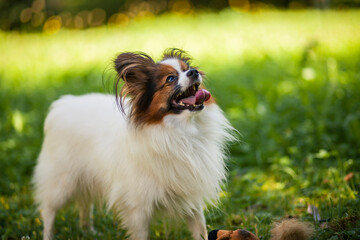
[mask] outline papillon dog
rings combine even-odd
[[[51,239],[56,212],[71,200],[75,200],[79,207],[80,227],[86,228],[91,227],[91,211],[93,203],[104,202],[108,210],[113,211],[132,240],[148,240],[150,235],[149,224],[155,213],[159,212],[186,220],[193,237],[198,240],[206,238],[207,232],[203,210],[209,204],[216,203],[226,176],[225,158],[227,142],[233,140],[233,129],[209,92],[205,88],[203,84],[204,73],[191,65],[191,59],[184,51],[177,49],[167,49],[160,61],[156,62],[146,54],[126,52],[118,55],[114,62],[117,75],[115,82],[116,96],[100,94],[89,94],[81,96],[63,96],[52,104],[44,125],[45,136],[33,177],[36,201],[39,206],[44,226],[43,239]]]

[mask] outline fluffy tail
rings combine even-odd
[[[312,225],[308,223],[299,221],[300,220],[294,219],[285,219],[280,222],[275,224],[274,228],[271,231],[271,236],[272,234],[271,240],[308,240],[313,235],[314,231],[314,229]]]

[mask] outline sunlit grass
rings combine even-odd
[[[0,168],[3,173],[0,178],[0,234],[5,239],[12,237],[30,236],[34,239],[42,235],[38,212],[33,204],[29,181],[42,141],[42,124],[50,103],[63,94],[81,94],[94,91],[108,92],[107,85],[111,86],[111,75],[112,61],[117,53],[125,51],[144,51],[158,60],[166,47],[184,48],[195,58],[194,62],[206,72],[208,87],[235,127],[241,133],[240,143],[231,146],[229,165],[229,180],[221,196],[221,203],[218,209],[210,209],[207,214],[208,228],[247,228],[268,240],[272,221],[291,215],[312,222],[312,216],[307,214],[308,204],[318,206],[322,219],[340,219],[346,216],[352,216],[359,210],[360,128],[360,11],[299,11],[291,12],[271,11],[244,13],[227,10],[220,13],[200,13],[187,16],[165,15],[155,18],[145,18],[117,26],[107,26],[80,31],[63,29],[52,35],[41,33],[0,33]],[[78,237],[103,239],[124,238],[125,233],[117,229],[116,221],[96,208],[95,225],[98,233],[94,235],[82,232],[77,228],[78,216],[75,209],[70,207],[60,212],[56,222],[57,236],[61,239]],[[158,217],[153,224],[152,239],[190,239],[184,224],[175,226]],[[359,234],[359,225],[352,226],[342,231],[317,228],[316,239],[327,239],[331,236],[356,239]]]
[[[104,69],[116,53],[124,51],[144,51],[158,58],[165,48],[174,46],[188,50],[203,65],[211,64],[222,65],[240,65],[249,58],[261,59],[268,54],[274,57],[281,57],[285,54],[301,54],[304,47],[311,42],[318,43],[322,51],[335,54],[349,53],[352,49],[357,48],[360,37],[358,29],[360,20],[359,11],[339,12],[306,11],[302,12],[282,12],[237,13],[229,11],[225,11],[219,14],[202,14],[184,17],[168,15],[131,22],[124,26],[95,28],[83,31],[63,30],[53,35],[37,34],[0,33],[0,54],[1,74],[8,83],[21,79],[26,82],[33,83],[44,81],[65,71],[86,71],[95,67],[100,70]]]

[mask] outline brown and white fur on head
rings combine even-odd
[[[124,84],[120,92],[119,102],[125,115],[121,113],[115,103],[115,97],[101,94],[89,94],[81,96],[64,96],[53,103],[45,122],[45,136],[34,174],[35,198],[39,206],[44,224],[44,239],[51,239],[56,212],[72,199],[78,202],[80,213],[80,227],[89,227],[92,203],[104,200],[109,210],[113,210],[132,239],[143,240],[149,239],[149,224],[154,213],[158,211],[186,219],[194,239],[201,239],[207,235],[203,210],[206,202],[216,202],[221,183],[225,180],[225,154],[226,142],[233,139],[231,132],[232,128],[220,109],[203,85],[203,74],[190,65],[189,59],[182,50],[172,49],[165,52],[162,60],[156,64],[148,55],[141,53],[123,53],[116,58],[115,65],[118,75],[116,86],[123,80]]]

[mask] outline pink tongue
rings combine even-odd
[[[191,105],[196,104],[201,104],[209,99],[211,95],[208,91],[204,89],[201,89],[196,92],[195,96],[191,96],[180,100],[182,101],[180,102]]]
[[[196,100],[195,96],[191,96],[180,100],[181,102],[187,104],[191,105],[195,104]]]

